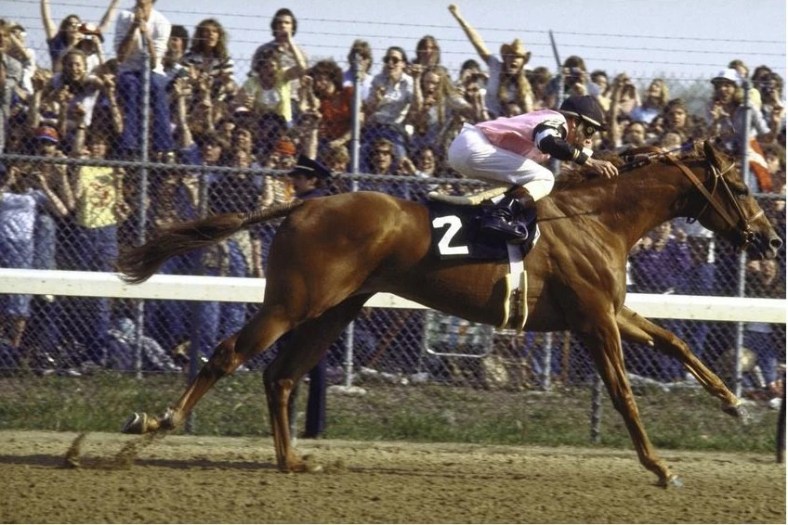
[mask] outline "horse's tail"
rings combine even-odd
[[[213,245],[243,229],[251,225],[287,216],[293,210],[301,205],[305,201],[295,200],[290,203],[247,212],[219,214],[193,221],[171,225],[160,230],[155,237],[142,245],[123,252],[118,258],[117,267],[121,274],[121,279],[127,283],[138,284],[148,280],[169,258],[195,250]]]

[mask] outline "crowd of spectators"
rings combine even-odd
[[[270,22],[272,38],[255,49],[245,81],[238,82],[237,60],[228,53],[228,33],[218,18],[205,18],[192,30],[167,19],[150,0],[137,0],[132,10],[117,10],[118,0],[111,1],[99,25],[91,25],[72,13],[56,25],[50,14],[49,0],[40,1],[50,60],[41,62],[25,41],[25,28],[9,19],[0,19],[0,152],[91,159],[139,160],[144,150],[155,162],[201,166],[199,171],[156,169],[150,184],[147,224],[156,226],[209,213],[244,210],[290,201],[294,194],[290,180],[276,174],[293,166],[299,154],[316,159],[336,173],[350,172],[355,89],[361,101],[360,172],[410,177],[401,183],[365,181],[359,186],[417,199],[426,189],[413,183],[424,177],[454,177],[443,163],[447,146],[465,124],[557,106],[561,94],[593,94],[606,111],[609,128],[599,139],[601,149],[618,150],[649,145],[671,150],[692,139],[714,138],[732,155],[750,147],[757,191],[785,195],[785,173],[783,79],[763,64],[752,71],[739,59],[720,65],[720,74],[709,80],[713,91],[704,114],[693,114],[681,98],[671,98],[665,78],[653,78],[641,92],[626,74],[588,68],[582,57],[568,56],[559,75],[542,66],[530,68],[531,54],[520,39],[502,45],[497,55],[455,5],[448,8],[480,60],[468,58],[455,78],[441,62],[440,43],[430,34],[421,38],[412,54],[397,44],[386,48],[377,67],[368,41],[350,41],[345,67],[330,58],[312,62],[297,40],[298,18],[289,8],[277,9]],[[110,271],[120,243],[135,241],[140,198],[137,174],[122,168],[2,161],[0,177],[0,266]],[[248,312],[236,304],[203,304],[195,314],[187,303],[151,303],[146,313],[146,333],[169,352],[189,341],[209,347],[241,326]],[[719,269],[720,250],[712,238],[678,222],[643,239],[633,252],[633,291],[688,293],[689,278],[678,289],[662,262],[656,264],[669,240],[685,246],[678,255],[698,272]],[[86,347],[86,359],[106,362],[109,334],[132,316],[120,306],[96,299],[75,300],[44,298],[38,309],[78,315],[86,324],[77,327],[47,326],[53,341],[74,340]],[[166,272],[262,277],[273,228],[236,236],[211,251],[180,257],[163,268]],[[19,348],[36,303],[30,297],[2,296],[0,335],[8,346]],[[767,201],[770,215],[785,222],[784,199]],[[213,167],[267,168],[263,175],[209,169]],[[149,99],[150,135],[143,138],[143,102]],[[725,293],[712,275],[701,293]],[[352,186],[338,177],[331,191],[347,191]],[[740,143],[746,117],[753,137]],[[113,22],[115,38],[110,44],[103,36]],[[651,280],[655,263],[666,282]],[[188,321],[194,314],[199,320],[196,333]],[[754,110],[745,112],[745,94]]]

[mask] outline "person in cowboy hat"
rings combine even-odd
[[[461,27],[488,69],[489,77],[486,88],[485,103],[491,114],[495,117],[506,115],[508,106],[510,114],[512,106],[517,107],[520,113],[525,113],[534,109],[534,99],[532,87],[525,74],[525,67],[531,56],[520,39],[516,39],[509,43],[504,43],[500,48],[500,58],[494,55],[488,48],[478,31],[467,22],[456,5],[450,4],[449,10]]]
[[[610,162],[592,158],[591,140],[594,133],[605,129],[604,113],[594,97],[576,95],[566,99],[558,110],[544,109],[508,118],[501,118],[472,125],[467,123],[448,148],[448,165],[466,177],[490,181],[498,185],[505,183],[513,186],[506,195],[482,220],[482,230],[509,240],[523,240],[524,231],[512,220],[521,209],[533,206],[535,202],[550,193],[554,184],[554,174],[542,163],[552,158],[588,166],[595,172],[607,178],[618,176],[618,169]]]

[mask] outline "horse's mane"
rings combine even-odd
[[[619,173],[625,173],[636,170],[639,166],[630,166],[632,162],[639,156],[651,156],[651,158],[663,158],[669,154],[656,147],[647,146],[639,148],[635,148],[619,153],[609,151],[595,152],[594,158],[610,161],[619,169],[626,168]],[[613,179],[605,179],[600,176],[589,167],[585,166],[572,166],[562,169],[556,180],[554,191],[562,191],[582,185],[592,181],[598,181],[602,183],[608,182],[612,183]],[[684,162],[688,162],[705,159],[701,146],[695,144],[691,150],[680,153],[678,158]]]

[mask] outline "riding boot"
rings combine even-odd
[[[522,243],[528,239],[528,232],[525,224],[518,220],[525,209],[534,205],[534,200],[526,188],[518,187],[507,192],[501,201],[486,212],[481,221],[481,230],[487,232],[508,242]]]

